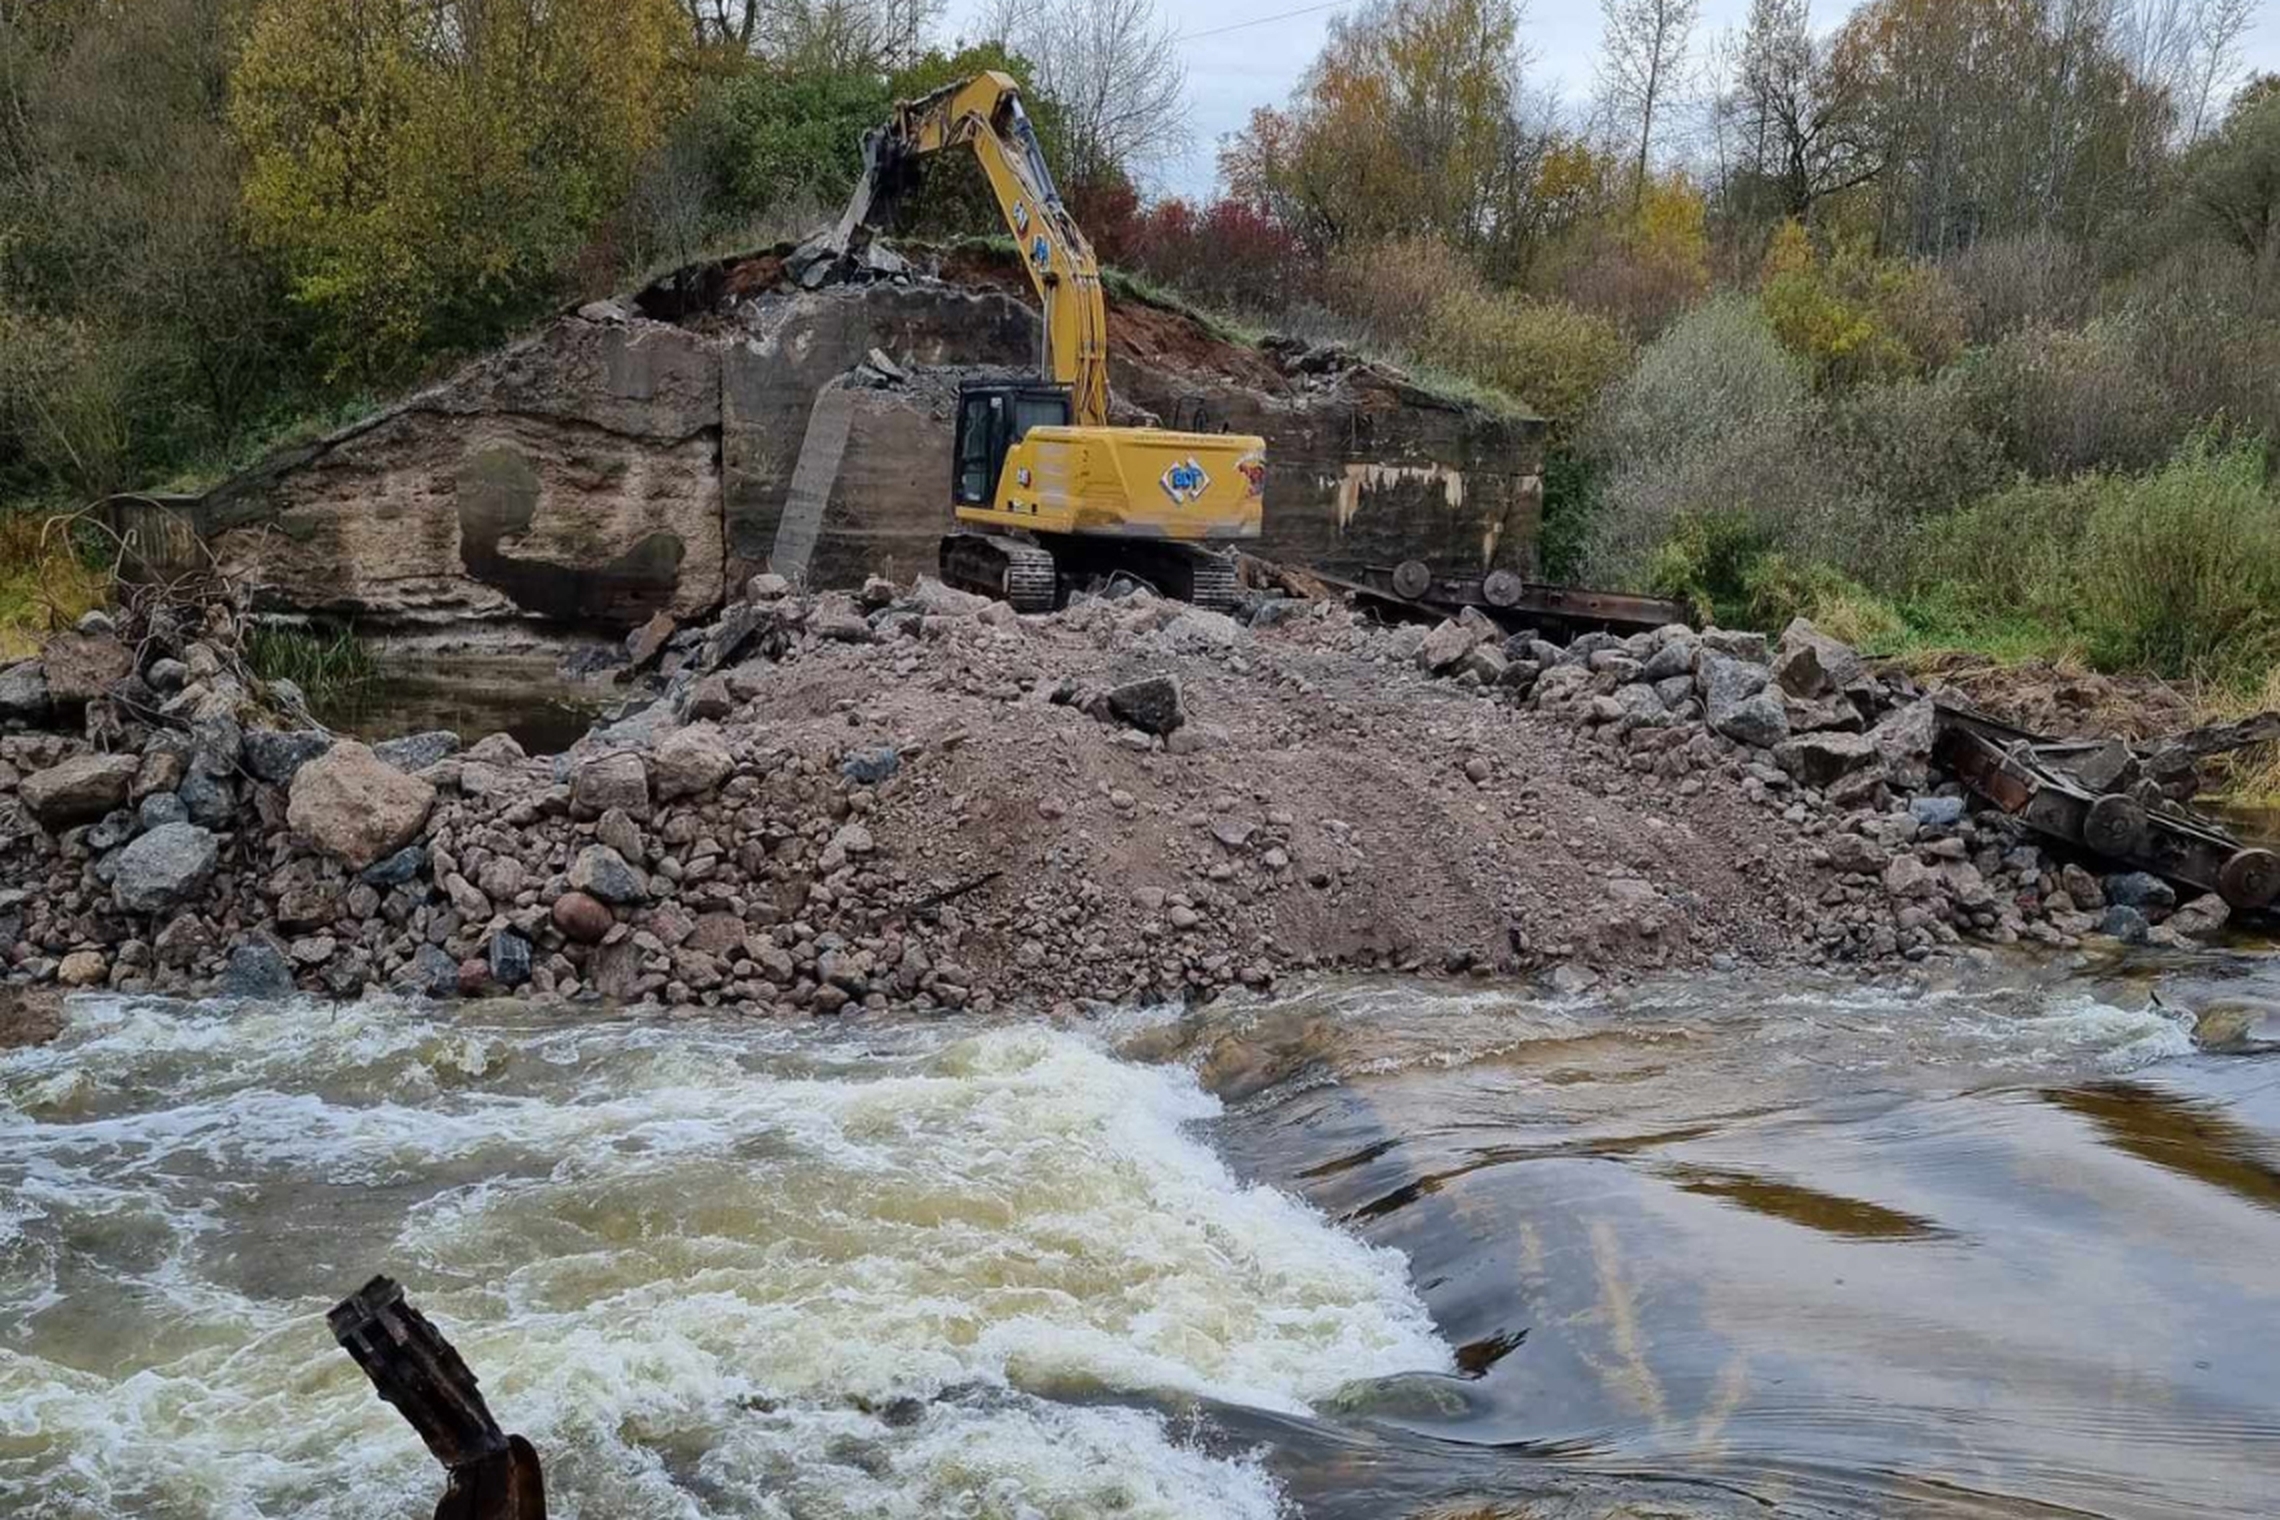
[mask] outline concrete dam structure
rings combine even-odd
[[[274,456],[200,497],[120,505],[155,554],[192,534],[260,607],[390,629],[533,621],[629,628],[661,609],[685,617],[719,604],[762,569],[824,588],[930,571],[947,524],[953,409],[960,379],[1035,368],[1041,326],[1010,257],[961,248],[898,277],[804,291],[784,278],[782,251],[692,268],[632,296],[584,306],[345,429]],[[1189,314],[1133,299],[1111,300],[1111,367],[1119,419],[1262,433],[1270,452],[1262,556],[1341,575],[1418,558],[1452,573],[1536,569],[1544,424],[1429,393],[1395,371],[1336,350],[1228,341]]]

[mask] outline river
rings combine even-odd
[[[56,1044],[0,1054],[0,1513],[36,1517],[396,1517],[424,1511],[441,1485],[423,1449],[326,1335],[323,1309],[377,1270],[395,1274],[463,1350],[502,1421],[537,1442],[557,1516],[618,1520],[717,1517],[1152,1517],[1849,1514],[2267,1516],[2280,1470],[2280,1074],[2256,956],[1914,995],[1732,975],[1579,1001],[1364,981],[1185,1014],[1116,1012],[1077,1026],[660,1021],[372,1002],[234,1007],[85,999]]]

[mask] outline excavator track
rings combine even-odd
[[[1053,553],[1037,544],[1001,535],[963,532],[944,536],[940,551],[940,570],[946,585],[1009,602],[1019,612],[1050,612],[1058,600],[1058,573]]]

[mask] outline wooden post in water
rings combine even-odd
[[[406,1300],[400,1283],[378,1275],[327,1313],[334,1338],[365,1372],[382,1399],[397,1408],[449,1474],[447,1488],[435,1511],[436,1520],[545,1520],[543,1477],[536,1452],[523,1436],[503,1434],[480,1395],[477,1379],[443,1335]]]

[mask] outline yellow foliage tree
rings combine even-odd
[[[1775,231],[1761,265],[1760,303],[1781,343],[1810,364],[1817,382],[1834,383],[1895,378],[1932,371],[1957,356],[1963,337],[1960,299],[1946,278],[1932,267],[1909,260],[1875,258],[1860,241],[1843,240],[1824,258],[1803,226],[1792,219]]]
[[[681,80],[674,57],[687,32],[674,0],[260,0],[231,79],[230,119],[249,156],[243,197],[251,231],[290,269],[295,297],[319,314],[336,377],[387,378],[421,352],[479,342],[557,292],[564,272],[597,222],[621,199],[638,158],[656,142]]]

